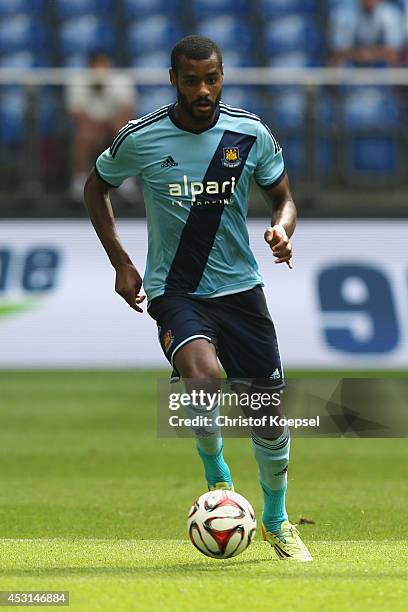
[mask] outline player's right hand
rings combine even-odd
[[[290,269],[293,269],[292,246],[284,228],[279,225],[275,225],[275,226],[267,228],[264,234],[264,240],[268,243],[273,254],[277,258],[274,263],[286,263]]]
[[[132,308],[138,312],[143,312],[143,310],[137,305],[143,302],[146,296],[140,294],[142,286],[142,279],[136,268],[131,264],[124,264],[116,269],[116,275],[115,290],[129,305]]]

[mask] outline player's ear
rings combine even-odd
[[[169,76],[171,85],[174,87],[176,86],[176,75],[173,69],[171,67],[169,70]]]

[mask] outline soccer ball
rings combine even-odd
[[[202,494],[189,510],[187,525],[189,538],[194,546],[202,553],[207,556],[219,559],[226,559],[240,554],[249,546],[255,537],[256,529],[256,520],[252,505],[242,496],[229,490],[217,490]]]

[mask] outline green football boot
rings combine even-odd
[[[279,533],[267,532],[263,524],[262,527],[262,534],[264,541],[268,542],[274,549],[278,557],[282,560],[293,560],[305,562],[314,560],[306,546],[303,542],[295,525],[292,525],[288,520],[284,520],[281,524]]]

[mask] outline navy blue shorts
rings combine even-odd
[[[269,380],[275,387],[283,386],[283,375],[278,345],[274,326],[268,310],[264,294],[260,285],[243,292],[213,298],[200,298],[183,295],[164,295],[154,299],[148,305],[148,313],[157,323],[160,343],[166,357],[173,367],[173,376],[176,380],[179,376],[174,364],[174,358],[178,350],[194,339],[203,338],[215,345],[218,357],[229,379],[256,379]]]

